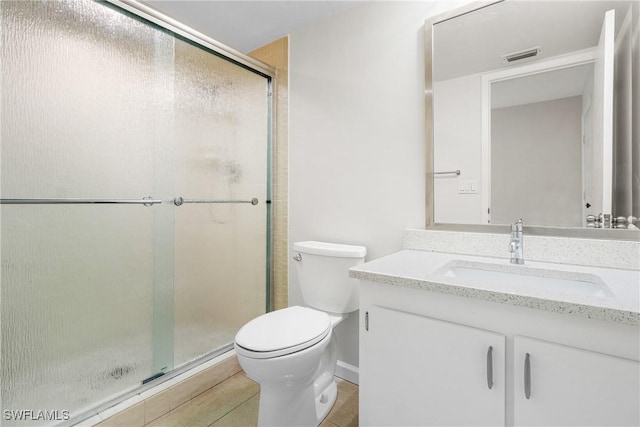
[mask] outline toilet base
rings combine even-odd
[[[327,338],[329,344],[324,348],[318,365],[315,372],[310,375],[306,381],[300,378],[296,382],[278,381],[274,382],[264,381],[260,383],[260,394],[258,427],[274,426],[317,427],[327,415],[333,406],[337,398],[337,385],[334,377],[337,359],[337,339],[333,332]],[[305,384],[301,390],[300,383]]]
[[[279,387],[272,391],[269,386],[261,386],[258,419],[258,426],[263,427],[279,426],[300,427],[317,427],[327,415],[333,406],[337,398],[337,387],[334,379],[321,394],[316,395],[314,384],[311,384],[303,390],[296,389],[284,390]]]
[[[315,404],[316,408],[316,415],[318,420],[318,424],[322,422],[326,417],[334,405],[337,398],[337,385],[334,379],[329,385],[324,392],[317,396]]]

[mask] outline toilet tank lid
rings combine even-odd
[[[295,251],[308,254],[348,258],[362,258],[366,256],[366,247],[362,246],[348,245],[315,241],[294,242],[293,248]]]

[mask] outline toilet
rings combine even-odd
[[[329,412],[337,397],[337,389],[334,377],[337,360],[336,337],[333,330],[351,312],[359,309],[358,280],[348,278],[348,269],[364,262],[366,247],[311,241],[294,243],[294,260],[304,301],[309,307],[293,306],[261,315],[245,324],[236,335],[234,345],[240,364],[248,376],[260,385],[258,426],[318,426]]]

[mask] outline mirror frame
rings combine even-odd
[[[433,31],[436,24],[509,0],[488,0],[486,1],[476,1],[437,15],[426,20],[424,29],[425,39],[425,123],[426,145],[426,171],[425,182],[426,195],[425,223],[426,229],[448,231],[508,234],[512,231],[510,225],[474,224],[436,223],[434,216],[434,130],[433,107]],[[524,217],[526,233],[530,235],[615,240],[629,240],[636,241],[640,240],[640,230],[579,228],[543,226],[528,226]]]

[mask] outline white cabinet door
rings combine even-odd
[[[514,337],[514,420],[516,426],[640,426],[640,362],[522,337]],[[527,374],[530,374],[530,381],[524,381]],[[524,365],[529,354],[529,366]]]
[[[499,334],[378,306],[370,306],[361,311],[368,312],[368,322],[362,322],[360,336],[363,341],[360,356],[360,423],[364,426],[504,426],[505,410],[505,337]]]

